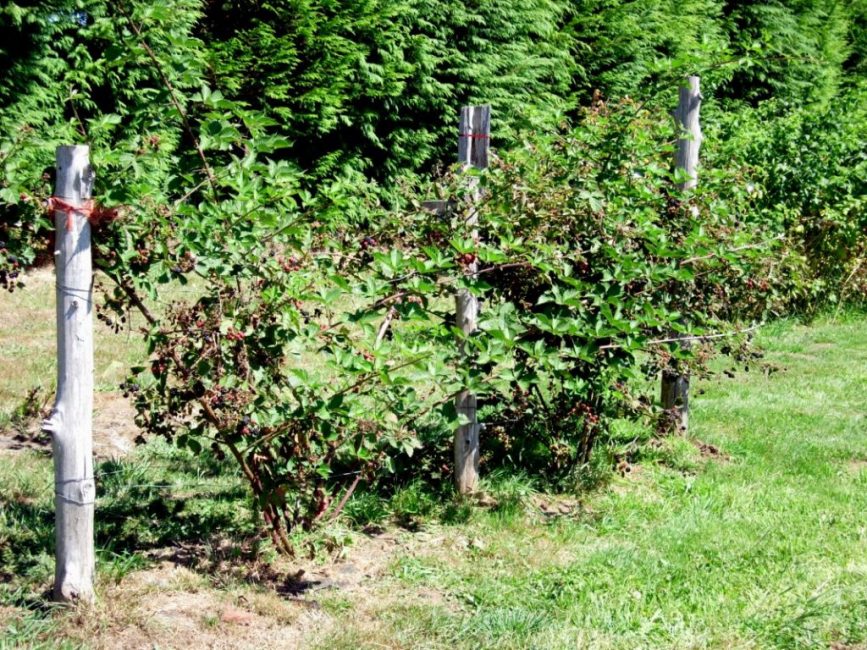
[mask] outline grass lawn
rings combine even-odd
[[[574,497],[538,494],[526,478],[503,476],[488,479],[489,505],[471,507],[411,486],[384,503],[362,494],[348,504],[344,520],[307,541],[319,551],[315,558],[290,560],[256,553],[245,541],[255,529],[237,478],[216,467],[200,467],[162,445],[150,445],[98,466],[104,474],[97,510],[100,547],[98,604],[69,611],[46,608],[43,597],[51,582],[52,515],[49,458],[38,450],[4,449],[0,460],[0,647],[247,648],[831,648],[841,650],[867,646],[867,318],[851,316],[806,326],[782,323],[765,328],[760,336],[775,372],[753,371],[696,383],[689,439],[671,438],[645,446],[636,462],[611,475],[601,487]],[[0,386],[6,393],[22,383],[10,379],[17,353],[4,345]],[[381,525],[362,531],[349,520],[380,511]],[[40,376],[50,371],[51,361],[32,357],[27,362]]]
[[[470,526],[442,530],[441,544],[394,559],[383,594],[399,592],[365,606],[367,627],[353,622],[353,609],[320,647],[541,648],[867,648],[867,379],[867,321],[854,319],[841,323],[820,323],[811,327],[775,325],[762,333],[770,362],[782,369],[769,375],[754,372],[702,383],[694,404],[692,436],[721,450],[723,456],[700,461],[677,439],[665,445],[656,462],[644,461],[633,473],[586,497],[575,512],[551,518],[521,507],[475,515]],[[415,593],[437,595],[420,602]]]

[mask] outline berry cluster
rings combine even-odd
[[[96,313],[97,319],[118,334],[121,328],[126,322],[126,316],[122,310],[122,306],[107,296],[104,304],[96,304]],[[116,316],[109,315],[113,312]]]
[[[225,335],[228,340],[237,341],[244,340],[245,336],[243,332],[238,331],[231,327]]]
[[[178,263],[171,268],[171,272],[178,275],[192,271],[195,267],[196,261],[196,256],[189,251],[185,251],[184,253],[178,261]]]
[[[132,395],[137,394],[141,389],[140,385],[131,379],[126,379],[128,380],[123,381],[119,386],[124,398],[128,398]]]
[[[463,267],[469,266],[476,262],[477,258],[476,254],[470,253],[465,253],[457,256],[456,259],[457,263]]]
[[[257,436],[260,432],[260,428],[253,423],[250,417],[245,415],[239,421],[236,427],[236,433],[242,436]]]
[[[578,416],[582,417],[586,427],[589,428],[596,426],[600,420],[599,416],[590,405],[584,402],[579,402],[572,407],[568,412],[568,416]]]
[[[23,286],[22,282],[18,280],[20,274],[21,262],[17,256],[7,254],[5,242],[0,241],[0,254],[5,254],[5,260],[0,260],[0,287],[6,289],[10,292],[13,292],[15,288],[19,288]]]
[[[762,292],[765,292],[769,290],[770,286],[766,279],[762,279],[757,282],[752,278],[748,278],[745,283],[748,289],[752,290],[757,289]]]
[[[295,256],[291,256],[285,259],[281,256],[277,258],[277,260],[284,272],[289,273],[295,272],[301,270],[302,266],[301,261],[297,258]]]

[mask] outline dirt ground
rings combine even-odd
[[[309,648],[322,642],[340,623],[339,612],[351,602],[356,626],[375,626],[378,609],[400,599],[403,588],[389,576],[391,563],[396,554],[413,553],[413,547],[441,540],[394,531],[360,536],[336,557],[319,563],[282,560],[263,568],[244,563],[247,580],[224,580],[233,566],[212,567],[206,575],[185,566],[189,559],[173,556],[174,549],[162,549],[149,554],[154,561],[153,567],[131,573],[115,584],[100,584],[98,601],[92,606],[81,607],[64,622],[65,637],[97,649],[150,650],[154,648],[196,650]],[[421,594],[415,589],[411,597],[417,602],[422,597],[441,605],[443,597],[436,593]]]
[[[118,393],[94,393],[93,441],[94,453],[97,460],[118,459],[129,453],[135,446],[134,440],[140,431],[134,422],[135,413],[131,404]],[[10,428],[0,431],[0,451],[18,451],[27,449],[51,452],[50,438],[39,430],[40,424],[39,418],[34,418],[21,429]],[[50,409],[50,404],[46,404],[45,409]]]

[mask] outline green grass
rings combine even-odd
[[[496,507],[459,526],[428,526],[443,538],[437,548],[423,549],[395,560],[380,606],[373,608],[364,627],[351,623],[359,612],[350,610],[343,624],[319,644],[323,648],[392,647],[453,648],[791,648],[854,647],[867,639],[867,322],[854,317],[845,323],[821,323],[810,327],[778,324],[762,333],[769,362],[783,369],[767,376],[761,370],[743,373],[733,380],[721,375],[696,387],[705,393],[694,398],[692,436],[722,449],[728,459],[702,460],[691,443],[673,439],[645,460],[630,478],[619,479],[585,498],[577,512],[555,517],[541,516],[526,496],[524,509]],[[413,594],[435,592],[434,604],[417,600]]]
[[[572,498],[544,495],[527,476],[500,473],[486,478],[488,506],[476,507],[413,482],[387,499],[361,489],[346,505],[340,526],[396,525],[400,544],[383,544],[384,570],[358,591],[321,593],[322,623],[311,627],[305,648],[828,648],[867,649],[867,317],[853,315],[805,326],[780,322],[761,331],[772,373],[756,368],[731,379],[722,374],[694,388],[691,439],[671,438],[648,445],[646,433],[623,423],[609,452],[639,458],[628,475],[611,474],[600,449],[590,490]],[[195,547],[201,556],[187,565],[208,576],[208,548],[222,539],[249,540],[257,525],[238,473],[213,459],[200,460],[156,440],[120,460],[100,462],[97,514],[98,582],[103,591],[150,566],[149,549]],[[76,643],[54,636],[77,624],[75,616],[46,605],[53,567],[53,517],[50,457],[33,450],[0,454],[0,647],[76,647]],[[0,409],[9,425],[29,388],[54,379],[46,328],[31,320],[29,340],[11,318],[0,322]],[[106,346],[96,362],[107,392],[122,374],[111,359],[137,354],[118,340]],[[332,548],[332,530],[308,538],[310,548]],[[215,576],[207,589],[244,589],[223,576]],[[702,456],[697,440],[721,449],[721,457]],[[41,324],[40,304],[25,306]],[[241,562],[251,551],[238,549]]]
[[[156,439],[123,460],[103,460],[94,467],[98,485],[96,508],[97,588],[121,582],[126,576],[151,564],[148,551],[168,547],[197,549],[198,557],[189,559],[192,564],[206,565],[209,545],[226,537],[241,543],[255,534],[259,526],[238,473],[207,455],[199,458]],[[59,620],[54,613],[66,614],[51,604],[50,595],[53,576],[54,516],[52,462],[46,453],[30,450],[0,455],[0,595],[0,647],[65,647],[46,641]]]

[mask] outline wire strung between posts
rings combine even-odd
[[[93,476],[77,479],[71,479],[60,481],[55,481],[55,496],[67,502],[81,506],[93,505],[95,503],[95,482]],[[76,499],[68,495],[58,491],[58,487],[66,486],[72,484],[84,484],[88,482],[93,492],[94,498],[89,501],[84,501]]]
[[[76,292],[83,293],[90,293],[91,288],[78,288],[60,284],[56,284],[56,290],[63,291],[72,293]]]
[[[93,303],[92,294],[92,289],[86,289],[71,287],[63,285],[56,285],[57,292],[63,296],[75,298],[82,300],[89,304]]]
[[[93,505],[110,501],[119,497],[118,492],[131,489],[182,490],[206,485],[210,479],[195,481],[189,481],[178,483],[148,483],[142,484],[136,483],[130,484],[124,483],[113,486],[112,493],[94,497],[93,501],[84,502],[72,498],[55,490],[54,495],[68,502],[81,506]],[[229,490],[238,489],[240,485],[212,485],[206,490],[197,490],[189,496],[198,497],[225,492]],[[62,482],[66,484],[91,480],[96,487],[96,479],[128,472],[127,468],[114,470],[94,472],[94,477],[90,479],[76,479]],[[331,478],[339,478],[361,474],[362,470],[331,474]],[[50,489],[46,486],[46,492]]]
[[[702,342],[724,338],[734,337],[740,335],[750,333],[760,328],[763,325],[760,323],[748,328],[736,330],[729,332],[716,333],[700,335],[682,336],[650,340],[642,343],[643,346],[667,344],[668,343],[681,343],[685,342],[698,341]],[[601,345],[598,350],[619,349],[627,347],[627,344],[614,343]]]
[[[55,284],[56,291],[61,295],[74,298],[85,301],[90,306],[93,302],[92,294],[93,290],[93,284],[90,288],[84,289],[61,284]]]
[[[66,502],[81,506],[93,505],[95,504],[95,500],[85,502],[74,499],[68,496],[55,491],[55,495]]]

